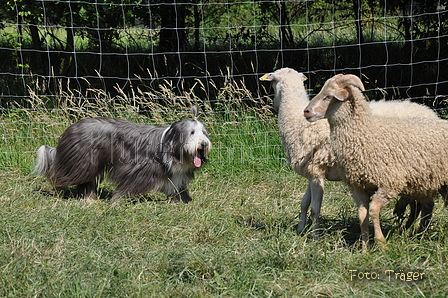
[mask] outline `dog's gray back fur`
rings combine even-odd
[[[45,174],[58,190],[72,185],[76,185],[86,188],[86,193],[92,193],[98,182],[102,181],[106,174],[117,186],[112,198],[114,200],[134,194],[142,194],[152,190],[159,191],[183,201],[191,200],[186,189],[188,182],[194,178],[194,172],[195,168],[192,164],[192,157],[185,153],[184,147],[190,142],[189,135],[201,128],[206,138],[207,133],[203,124],[195,120],[181,120],[169,126],[154,126],[134,123],[126,120],[99,117],[82,120],[70,126],[61,136],[56,149],[48,146],[42,146],[38,151],[35,173],[40,174]]]

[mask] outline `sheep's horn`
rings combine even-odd
[[[365,90],[364,86],[360,78],[355,75],[349,74],[347,75],[342,75],[336,79],[336,81],[341,88],[344,88],[349,85],[352,85],[358,88],[362,91],[366,91]]]

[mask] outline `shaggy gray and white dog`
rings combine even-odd
[[[194,177],[194,171],[207,161],[207,155],[211,149],[211,145],[206,128],[200,121],[196,120],[197,108],[192,108],[195,115],[194,120],[180,120],[169,126],[153,126],[135,123],[125,120],[100,117],[84,119],[71,125],[61,136],[56,148],[44,145],[38,149],[34,174],[45,175],[56,190],[60,191],[69,186],[77,185],[79,193],[86,199],[96,199],[96,185],[106,177],[117,185],[112,194],[113,201],[139,194],[144,194],[152,190],[164,193],[174,201],[188,203],[191,199],[186,186]]]

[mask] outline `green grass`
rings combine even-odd
[[[41,143],[55,144],[58,136],[69,123],[93,113],[70,115],[64,111],[50,112],[38,109],[40,104],[33,99],[36,110],[24,112],[12,111],[2,116],[2,136],[49,136],[45,138],[12,138],[0,144],[0,152],[20,152],[15,154],[2,154],[0,158],[0,297],[446,297],[448,290],[446,264],[448,260],[447,213],[440,200],[436,202],[434,222],[422,239],[402,230],[391,217],[392,205],[384,209],[382,223],[385,231],[389,231],[388,250],[382,250],[374,246],[366,253],[361,252],[358,240],[359,232],[356,209],[347,189],[341,182],[328,182],[322,210],[322,236],[316,241],[310,234],[298,235],[295,231],[301,200],[308,181],[293,172],[284,162],[276,130],[275,116],[268,111],[248,109],[237,114],[209,113],[201,116],[210,131],[214,148],[210,156],[210,163],[199,171],[190,186],[193,202],[187,205],[170,203],[158,194],[149,194],[150,199],[134,203],[112,204],[106,199],[88,203],[74,198],[62,199],[53,195],[51,188],[44,178],[28,175],[33,163],[33,153]],[[135,121],[155,122],[158,117],[169,120],[186,117],[186,113],[121,113],[115,106],[116,116],[126,117]],[[422,281],[400,281],[394,274],[404,272],[425,273]],[[379,278],[375,280],[359,279],[358,272],[368,273]],[[107,195],[112,186],[105,182],[100,189]],[[267,143],[273,146],[268,149],[257,146]],[[170,106],[171,110],[181,111],[182,107]],[[251,153],[243,148],[253,148]],[[50,125],[37,123],[55,122]]]

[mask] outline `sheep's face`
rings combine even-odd
[[[296,81],[296,79],[304,81],[308,78],[304,74],[300,73],[293,69],[289,68],[282,68],[273,72],[267,73],[258,79],[261,81],[267,81],[271,82],[274,90],[274,94],[273,107],[275,111],[278,111],[281,103],[281,88],[283,81],[289,77]]]
[[[348,91],[342,88],[340,88],[335,79],[335,76],[327,81],[322,89],[311,101],[304,111],[304,115],[306,119],[310,122],[314,122],[324,118],[328,118],[329,112],[336,109],[340,104],[348,98]]]
[[[310,122],[314,122],[324,118],[326,118],[327,112],[330,106],[331,102],[337,100],[331,95],[324,95],[326,96],[318,97],[319,96],[314,97],[305,109],[304,111],[304,115],[306,119]]]
[[[351,97],[348,86],[354,86],[364,91],[364,87],[360,79],[353,75],[345,75],[339,74],[327,80],[322,89],[311,101],[304,111],[305,118],[310,122],[314,122],[320,119],[327,118],[331,118],[334,113],[338,110],[341,105]]]
[[[278,111],[280,105],[280,101],[281,99],[279,94],[279,89],[281,82],[281,75],[278,70],[275,72],[267,73],[259,78],[260,81],[268,81],[272,83],[272,86],[274,90],[274,95],[273,106],[275,111]]]

